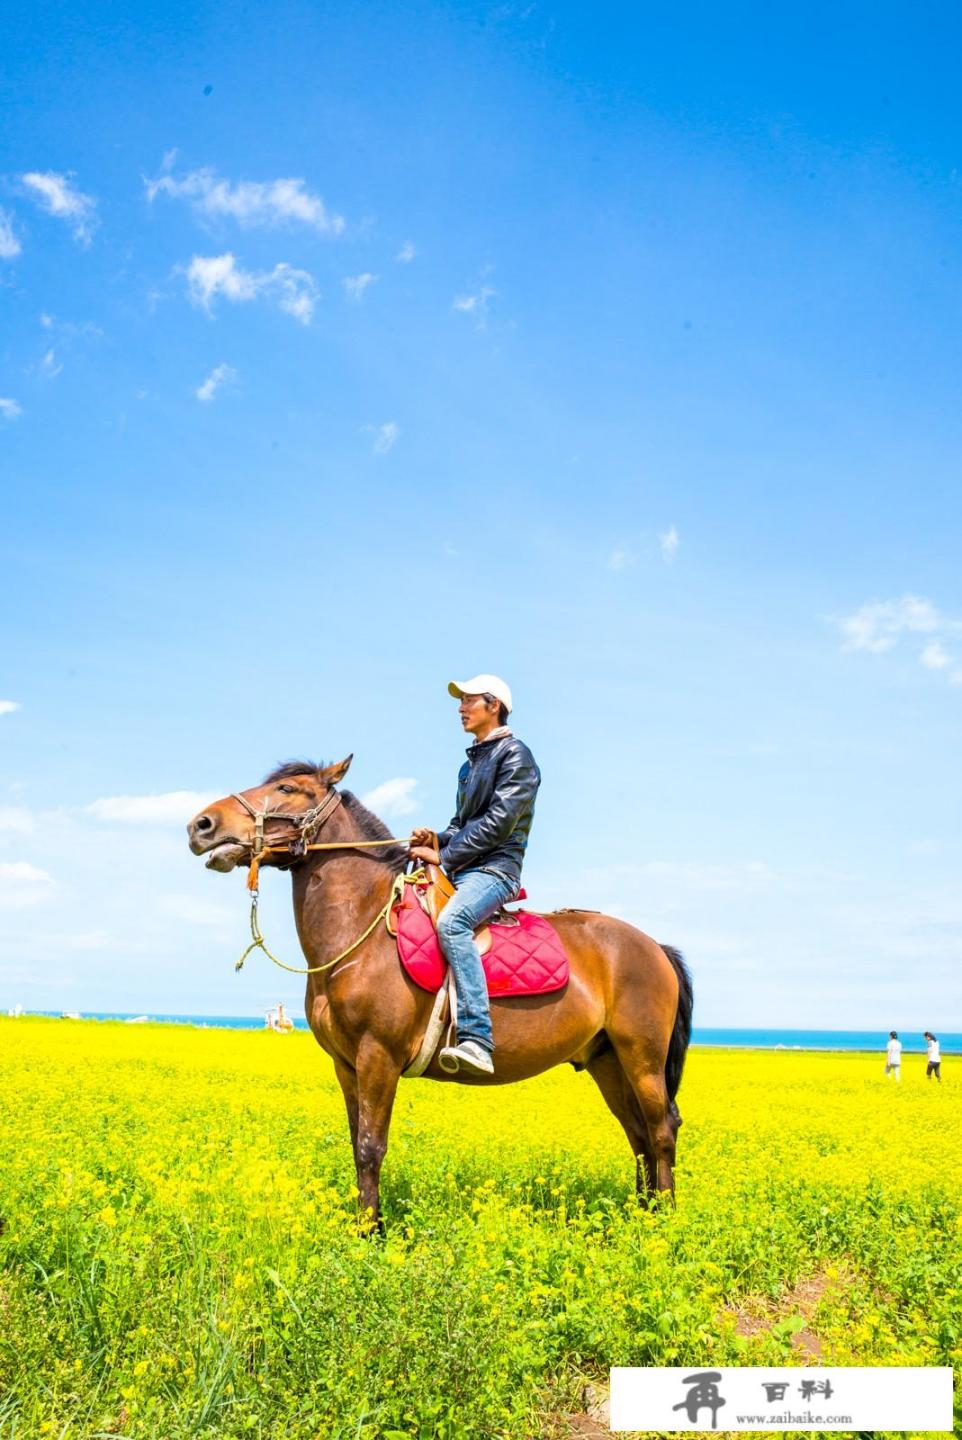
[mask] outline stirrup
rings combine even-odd
[[[454,1046],[445,1047],[440,1053],[438,1059],[439,1066],[448,1074],[460,1073],[462,1069],[469,1074],[490,1075],[494,1073],[493,1061],[489,1053],[481,1043],[473,1040],[467,1040]]]

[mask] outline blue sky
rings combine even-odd
[[[246,925],[242,878],[211,875],[187,852],[182,827],[197,802],[255,783],[279,758],[356,756],[349,783],[399,829],[449,818],[462,740],[445,680],[485,669],[503,673],[516,691],[516,723],[545,773],[525,879],[534,904],[609,908],[686,951],[695,975],[699,1023],[962,1029],[958,763],[962,674],[959,518],[962,154],[956,65],[960,23],[951,7],[817,6],[789,15],[760,6],[280,5],[267,9],[47,5],[0,17],[5,119],[0,166],[0,546],[5,580],[0,663],[0,1006],[253,1014],[280,997],[299,1007],[300,983],[258,964],[232,975]],[[295,959],[285,880],[265,884],[264,925]]]

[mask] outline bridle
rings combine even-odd
[[[289,854],[296,857],[301,856],[306,852],[309,843],[341,802],[341,795],[332,786],[323,802],[300,814],[293,814],[268,808],[259,811],[240,793],[232,792],[230,797],[236,800],[254,820],[255,828],[252,850],[251,866],[258,864],[264,853],[281,852],[286,848]],[[287,821],[293,824],[297,833],[285,846],[270,845],[265,842],[265,824],[270,819]],[[342,848],[332,845],[323,848]]]
[[[351,946],[323,965],[307,968],[287,966],[270,952],[259,929],[257,912],[259,897],[259,870],[262,856],[273,853],[288,854],[294,861],[312,851],[333,850],[361,850],[392,845],[406,846],[409,842],[393,837],[370,841],[354,840],[318,842],[313,839],[341,803],[342,796],[332,786],[322,802],[299,815],[267,808],[258,811],[242,794],[232,791],[230,797],[236,800],[254,820],[254,833],[247,882],[251,898],[250,927],[253,939],[234,967],[238,972],[253,949],[260,948],[278,966],[292,973],[309,974],[330,970],[358,948],[383,920],[390,934],[390,911],[397,901],[405,883],[411,883],[414,877],[405,875],[397,877],[388,901],[365,931]],[[265,838],[266,823],[271,819],[287,821],[294,825],[296,834],[283,844],[268,844]]]
[[[262,856],[273,853],[286,854],[293,859],[303,858],[309,851],[334,850],[362,850],[393,845],[407,846],[409,841],[396,837],[374,840],[349,840],[326,842],[315,842],[314,837],[342,802],[342,798],[332,785],[324,801],[299,815],[267,808],[258,811],[242,794],[231,792],[230,798],[236,799],[254,820],[255,828],[247,885],[252,892],[257,890],[259,868]],[[284,844],[267,844],[265,838],[265,825],[270,818],[291,822],[298,833]]]

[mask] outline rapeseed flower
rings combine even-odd
[[[681,1094],[677,1209],[638,1210],[628,1144],[588,1077],[562,1069],[522,1085],[489,1092],[415,1082],[400,1087],[383,1178],[386,1239],[361,1235],[344,1105],[329,1063],[310,1037],[103,1024],[78,1028],[25,1018],[0,1021],[0,1386],[3,1427],[70,1440],[121,1429],[132,1440],[283,1433],[290,1440],[346,1435],[515,1440],[548,1433],[562,1412],[579,1409],[585,1380],[603,1384],[610,1364],[803,1363],[798,1335],[816,1335],[825,1364],[962,1364],[962,1087],[916,1084],[908,1061],[898,1093],[881,1082],[877,1056],[692,1051]]]

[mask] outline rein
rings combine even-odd
[[[269,950],[260,931],[257,916],[258,892],[255,888],[251,893],[251,908],[250,921],[252,940],[235,965],[235,972],[240,971],[250,953],[258,947],[278,967],[290,973],[307,975],[324,972],[332,969],[359,948],[383,920],[388,934],[393,936],[397,933],[391,929],[390,914],[393,908],[401,899],[405,885],[423,882],[423,871],[416,871],[411,874],[401,874],[396,877],[388,900],[361,936],[334,958],[321,965],[312,967],[293,967],[280,960]],[[344,848],[333,844],[311,848]]]
[[[279,960],[267,946],[258,924],[259,874],[261,856],[272,853],[286,853],[298,858],[311,851],[365,849],[395,845],[408,845],[407,841],[392,837],[369,841],[313,842],[313,837],[341,803],[341,795],[332,788],[324,802],[303,814],[295,815],[273,810],[258,811],[240,794],[232,792],[231,798],[238,801],[255,821],[254,843],[246,883],[251,896],[250,927],[252,940],[234,966],[235,972],[239,972],[252,951],[259,948],[278,967],[290,973],[310,975],[331,970],[361,946],[383,920],[389,934],[393,934],[390,925],[390,912],[402,895],[405,883],[414,883],[415,875],[400,875],[396,877],[388,901],[360,937],[333,959],[315,967],[292,967]],[[265,843],[264,833],[266,821],[273,818],[290,821],[300,833],[285,845],[272,845]]]

